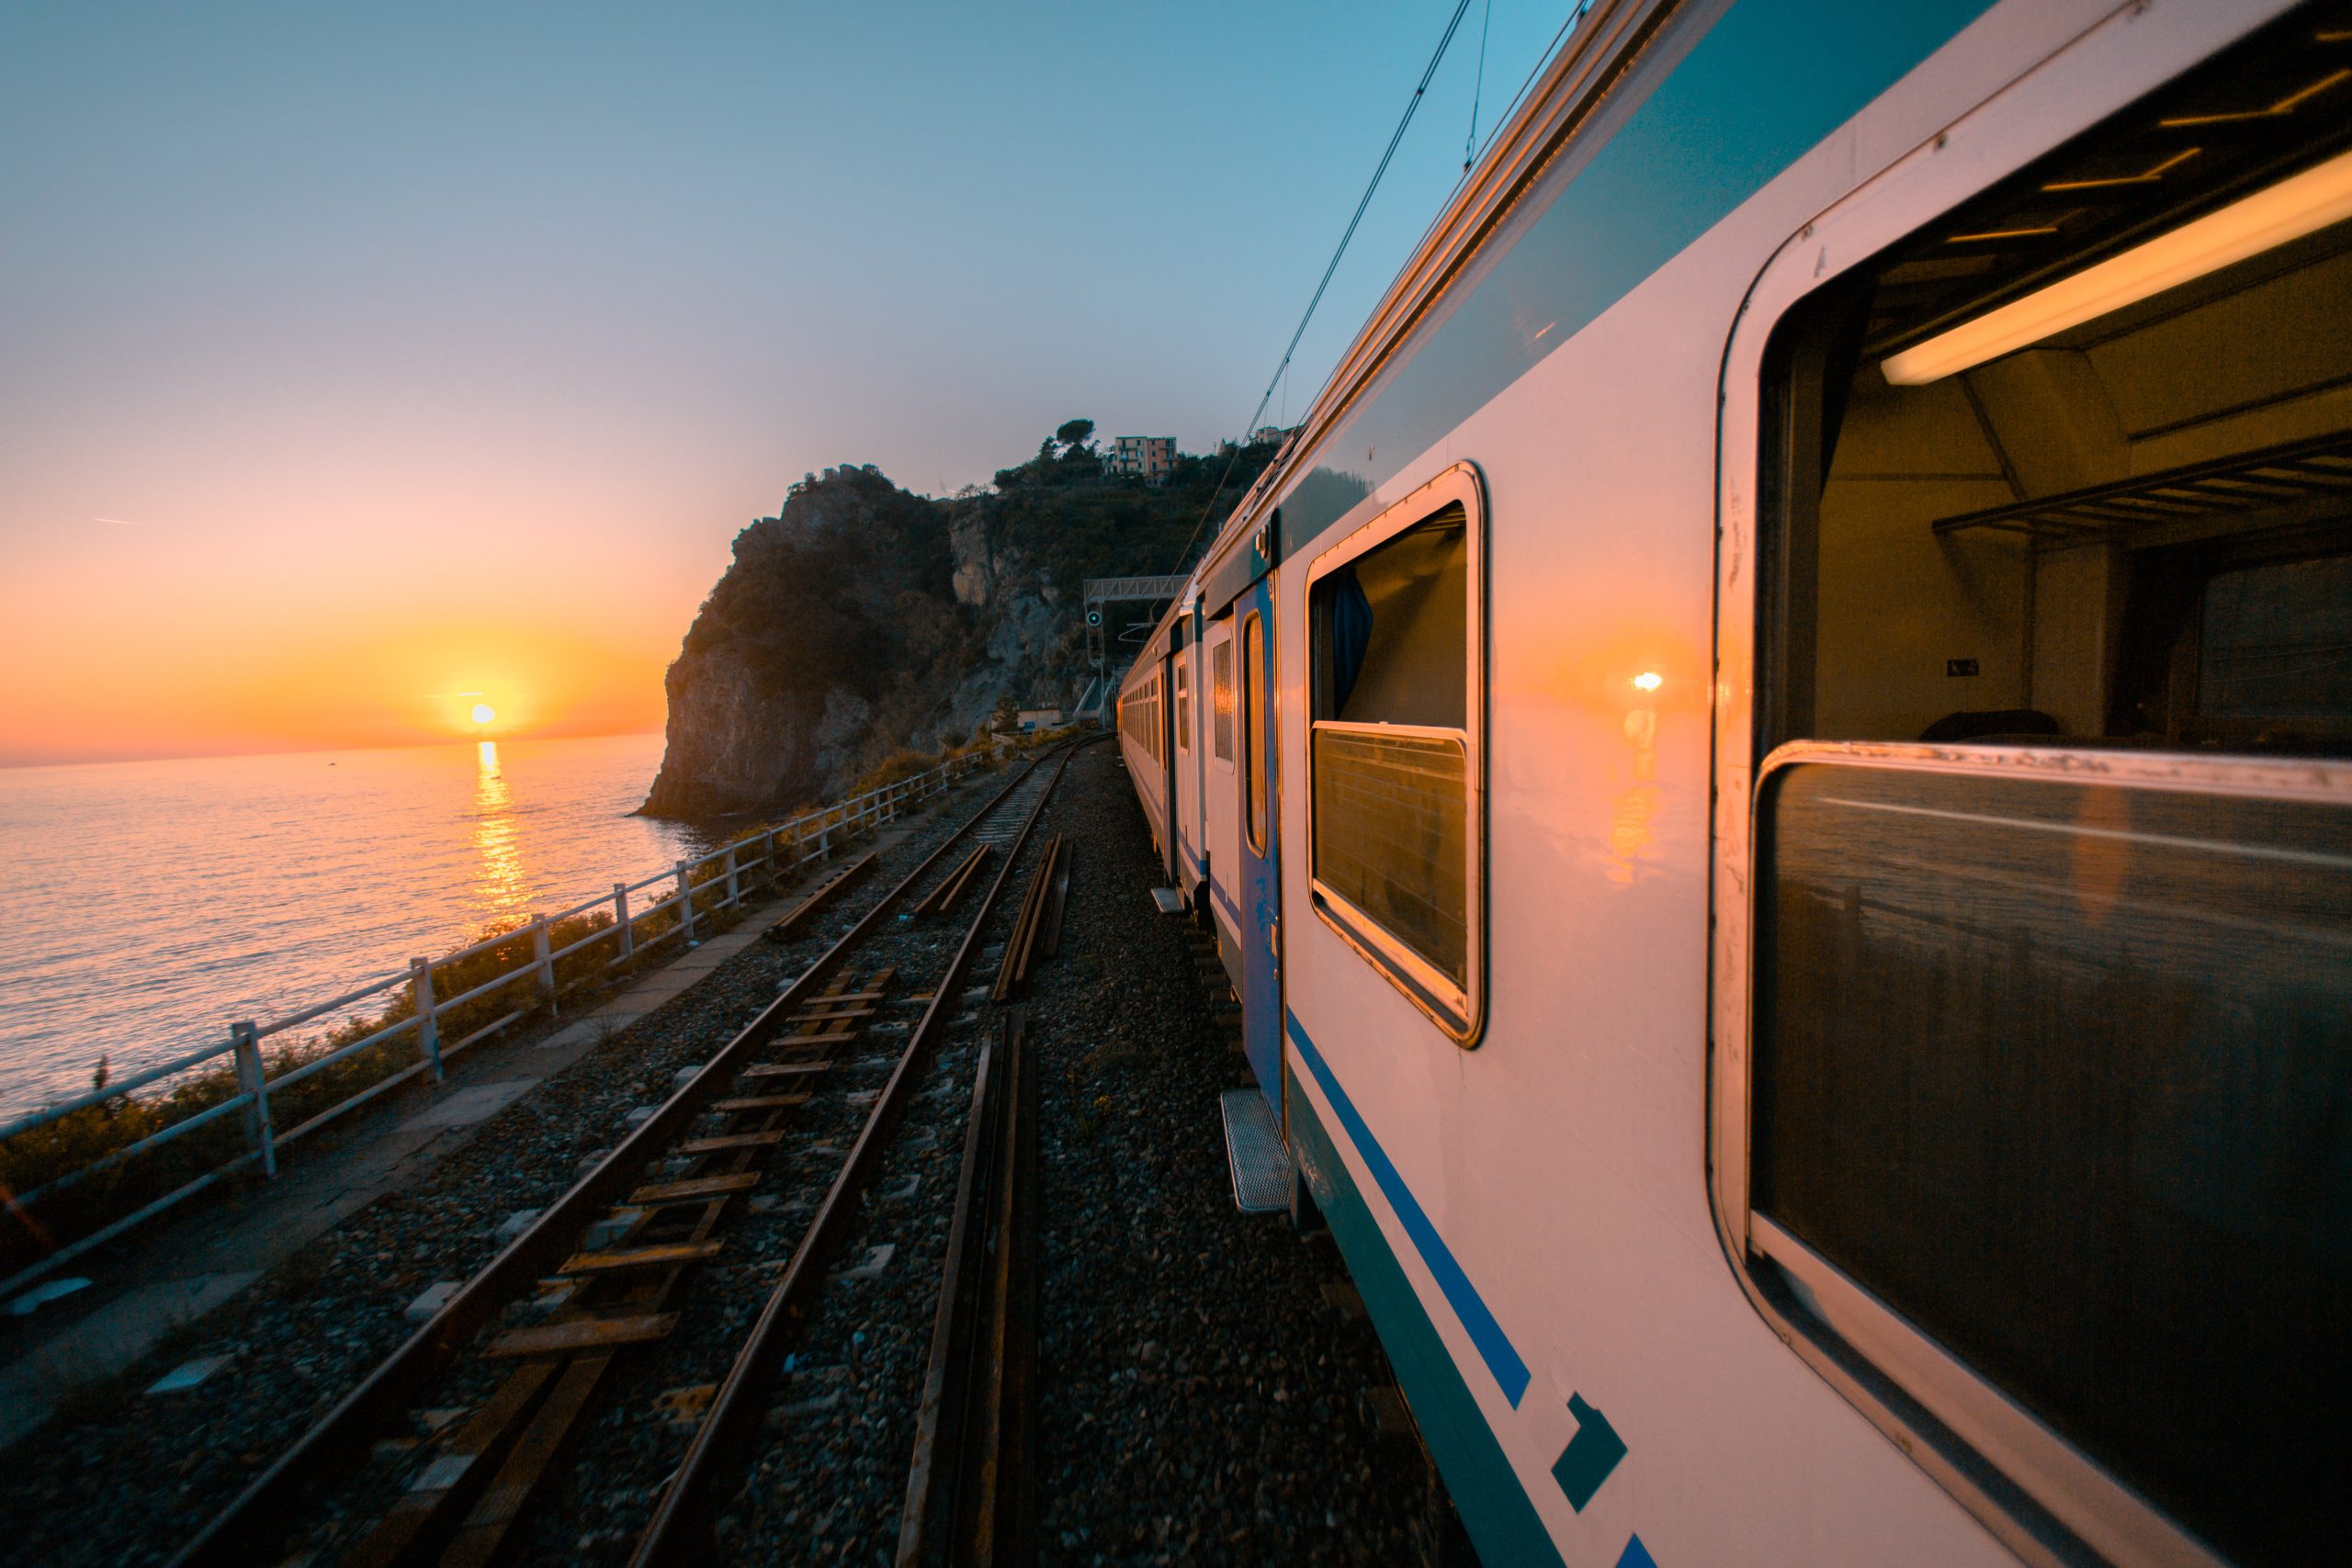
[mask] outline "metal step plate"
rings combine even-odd
[[[1151,891],[1151,896],[1159,911],[1163,914],[1177,914],[1182,912],[1185,906],[1183,895],[1177,889],[1170,887],[1153,887]]]
[[[1281,1139],[1272,1110],[1257,1089],[1247,1088],[1227,1090],[1220,1098],[1231,1182],[1238,1208],[1250,1214],[1288,1211],[1292,1176],[1289,1156]]]

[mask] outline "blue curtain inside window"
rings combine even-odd
[[[1363,664],[1373,627],[1373,611],[1352,564],[1333,574],[1330,602],[1334,715],[1342,714]]]

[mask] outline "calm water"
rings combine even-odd
[[[457,945],[492,920],[561,908],[702,849],[692,830],[627,815],[641,802],[660,762],[662,737],[650,736],[8,770],[0,770],[0,1114],[85,1089],[101,1054],[119,1077],[222,1039],[231,1020],[266,1021]]]

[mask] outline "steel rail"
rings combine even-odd
[[[1028,812],[976,910],[965,936],[838,1173],[720,1385],[629,1561],[629,1568],[655,1568],[707,1561],[712,1554],[710,1493],[722,1481],[739,1473],[762,1422],[763,1405],[787,1337],[823,1284],[825,1264],[849,1228],[868,1179],[901,1117],[933,1046],[959,1003],[959,993],[988,923],[1018,858],[1080,741],[1062,748],[1054,773]]]
[[[288,1450],[171,1559],[169,1568],[236,1568],[259,1560],[286,1531],[288,1513],[302,1495],[365,1451],[374,1434],[409,1407],[413,1396],[448,1369],[476,1336],[505,1305],[567,1257],[582,1227],[635,1184],[642,1168],[663,1152],[734,1077],[738,1066],[781,1032],[829,976],[866,940],[888,911],[1037,770],[1041,760],[1034,760],[887,893],[843,935],[591,1171],[546,1209],[536,1221]]]
[[[1006,1013],[1001,1049],[986,1049],[975,1077],[972,1109],[895,1558],[896,1568],[1004,1568],[1035,1560],[1035,1529],[1031,1408],[1035,1337],[1036,1224],[1035,1074],[1026,1038],[1026,1009]]]

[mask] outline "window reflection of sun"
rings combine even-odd
[[[521,912],[528,893],[510,788],[501,767],[497,741],[484,740],[478,743],[474,838],[480,866],[477,875],[478,901],[484,915],[491,918]]]
[[[1630,754],[1632,784],[1613,798],[1608,836],[1609,852],[1608,879],[1623,886],[1634,884],[1640,863],[1649,856],[1655,839],[1653,821],[1662,791],[1656,780],[1657,714],[1654,702],[1643,699],[1624,715],[1623,732]],[[1657,675],[1646,671],[1633,682],[1646,698],[1663,683]]]

